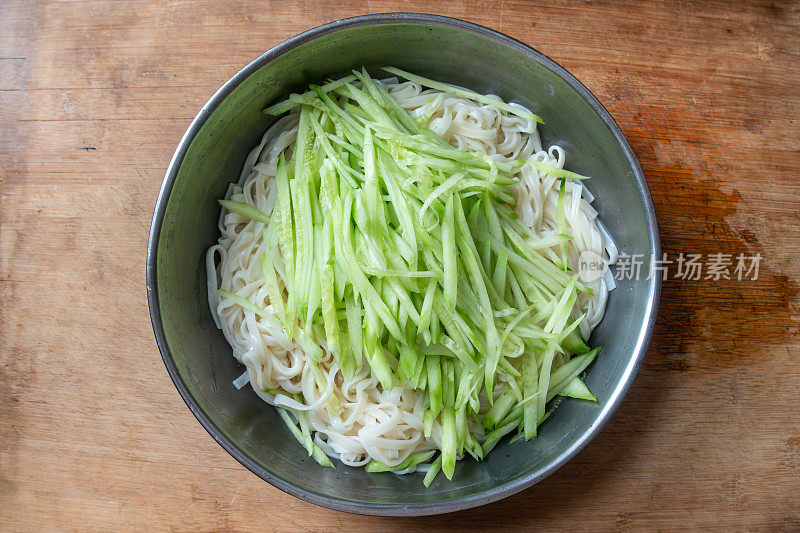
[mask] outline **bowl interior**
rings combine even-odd
[[[217,240],[218,203],[229,182],[237,180],[246,155],[273,120],[260,110],[294,90],[363,65],[378,75],[380,65],[390,65],[522,103],[544,118],[546,124],[540,129],[545,146],[556,142],[566,149],[569,169],[593,176],[587,187],[597,196],[594,204],[622,252],[645,255],[644,273],[658,247],[646,187],[636,179],[637,163],[622,148],[593,97],[583,95],[560,76],[571,77],[550,60],[515,41],[475,26],[438,19],[406,20],[385,19],[347,23],[304,34],[261,57],[217,94],[200,116],[180,147],[157,206],[150,260],[156,286],[150,286],[156,332],[164,328],[160,343],[168,367],[188,404],[216,439],[247,467],[280,488],[311,501],[334,508],[378,514],[423,514],[455,510],[498,499],[540,480],[568,459],[598,430],[625,391],[646,343],[657,282],[622,280],[611,295],[604,320],[595,331],[590,343],[606,347],[586,375],[588,384],[600,402],[565,400],[533,441],[508,445],[505,440],[481,464],[468,458],[459,463],[452,483],[440,476],[428,490],[421,484],[422,475],[371,474],[337,463],[337,469],[320,468],[293,439],[273,409],[258,399],[249,386],[238,392],[230,382],[242,372],[221,333],[215,327],[207,307],[204,251]]]

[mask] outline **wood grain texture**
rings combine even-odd
[[[800,418],[796,400],[800,381],[800,2],[493,2],[335,1],[264,2],[45,1],[9,0],[0,3],[0,530],[350,530],[467,530],[494,527],[546,530],[720,529],[800,530]],[[248,472],[211,440],[184,405],[165,372],[150,328],[144,284],[146,238],[155,198],[173,149],[195,113],[217,88],[249,60],[293,34],[328,21],[365,12],[433,11],[488,25],[536,47],[569,69],[599,97],[623,128],[642,164],[656,204],[664,252],[758,254],[764,257],[758,281],[666,280],[655,334],[642,369],[621,409],[596,440],[559,472],[530,489],[498,503],[454,515],[424,519],[389,519],[358,517],[314,507],[278,491]]]

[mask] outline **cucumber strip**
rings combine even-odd
[[[443,406],[443,400],[442,369],[439,356],[433,355],[425,355],[425,361],[428,378],[428,394],[431,416],[434,418],[438,416]]]
[[[589,179],[589,177],[582,175],[538,161],[532,159],[527,162],[536,168],[540,173],[551,175],[555,177],[562,178],[580,180]]]
[[[279,211],[281,218],[279,224],[276,228],[281,255],[283,258],[286,271],[286,281],[285,285],[288,291],[287,320],[289,324],[293,324],[294,320],[292,287],[294,283],[294,269],[295,265],[294,258],[294,232],[293,213],[291,201],[291,192],[286,162],[282,153],[279,158],[275,180],[277,192],[276,207]]]
[[[313,324],[314,318],[320,308],[321,302],[321,282],[323,265],[322,250],[322,246],[323,228],[318,228],[314,233],[314,249],[311,273],[311,283],[309,289],[309,296],[305,322],[304,327]]]
[[[577,280],[577,275],[575,275],[564,289],[560,298],[554,309],[552,314],[543,329],[547,333],[563,331],[565,325],[577,297],[577,293],[575,289],[575,285]]]
[[[540,372],[538,377],[537,396],[535,400],[536,406],[536,421],[537,425],[543,421],[547,394],[550,384],[552,362],[555,355],[555,342],[549,342],[547,348],[543,356]],[[532,374],[536,372],[531,367],[530,372]]]
[[[481,382],[482,376],[480,372],[473,372],[463,371],[459,382],[455,405],[457,409],[463,409],[473,392]]]
[[[382,348],[378,342],[378,338],[373,329],[369,319],[364,324],[364,334],[363,338],[364,344],[364,354],[373,372],[380,382],[384,390],[389,391],[394,385],[393,374]]]
[[[462,347],[446,335],[439,335],[439,341],[443,346],[451,351],[465,368],[469,371],[472,372],[476,371],[479,367],[478,365]]]
[[[363,151],[357,147],[345,140],[335,134],[327,133],[326,132],[325,136],[329,142],[336,144],[351,153],[357,160],[362,161],[366,158]]]
[[[366,126],[372,124],[372,118],[361,108],[356,106],[349,102],[348,102],[343,105],[344,110],[354,116],[354,117],[361,125]]]
[[[301,411],[294,412],[297,417],[299,423],[304,445],[309,456],[313,456],[314,444],[311,436],[309,424],[305,412]],[[294,400],[300,401],[296,394]]]
[[[313,361],[317,362],[321,361],[323,354],[322,350],[319,345],[316,344],[312,338],[311,329],[310,327],[301,330],[297,338],[298,343],[300,344]]]
[[[504,425],[487,434],[482,447],[484,457],[494,448],[503,437],[519,427],[520,423],[519,416]]]
[[[484,194],[483,205],[486,221],[491,238],[499,243],[503,243],[503,232],[500,220],[496,210],[490,201],[488,194]]]
[[[567,337],[572,334],[572,332],[576,330],[579,325],[585,318],[586,314],[584,313],[574,320],[566,326],[557,337],[563,341]],[[562,346],[564,345],[564,342],[561,342]]]
[[[516,250],[531,263],[537,267],[542,273],[551,277],[563,287],[568,282],[570,275],[562,270],[553,262],[545,258],[539,250],[535,250],[521,235],[513,226],[513,224],[507,224],[502,227],[505,233]]]
[[[497,260],[495,264],[494,271],[492,274],[492,283],[500,295],[506,294],[506,285],[508,270],[508,254],[502,249],[497,255]]]
[[[505,357],[500,359],[499,368],[500,368],[511,376],[517,378],[521,377],[522,375],[518,370],[511,365]]]
[[[302,432],[295,424],[286,410],[282,408],[276,407],[277,410],[281,418],[289,429],[293,436],[302,444],[304,444],[304,440]],[[311,456],[314,458],[317,463],[324,467],[331,468],[335,468],[333,464],[324,452],[317,445],[312,443],[313,448]]]
[[[419,126],[427,126],[433,116],[444,101],[444,94],[438,94],[433,97],[425,104],[417,110],[420,113],[414,119]]]
[[[399,357],[397,371],[396,373],[399,380],[412,388],[414,383],[416,382],[416,371],[418,358],[420,361],[425,357],[409,345],[403,345],[399,347]]]
[[[455,309],[457,297],[457,261],[455,241],[455,210],[454,206],[455,198],[451,194],[446,203],[444,220],[442,230],[443,277],[443,286],[444,300],[448,307],[451,311]]]
[[[276,313],[284,328],[288,331],[288,327],[283,299],[278,283],[274,268],[265,251],[260,258],[261,267],[268,293],[270,302]],[[272,246],[272,231],[269,236],[265,236],[265,240],[268,244],[266,249],[270,250]]]
[[[452,407],[445,407],[441,413],[442,435],[442,470],[448,480],[452,480],[454,472],[457,452],[457,441],[455,417],[455,413]]]
[[[432,413],[427,405],[427,399],[426,401],[426,408],[423,415],[423,433],[426,438],[430,438],[432,433],[432,429],[434,420]]]
[[[415,324],[420,324],[420,314],[416,309],[407,292],[394,277],[387,277],[386,282],[391,289],[396,295],[400,305]]]
[[[577,354],[582,354],[588,352],[589,348],[581,337],[577,329],[567,335],[562,341],[562,346],[570,352]]]
[[[428,330],[432,316],[433,300],[437,284],[435,280],[430,280],[427,287],[420,311],[420,320],[418,324],[418,332]]]
[[[251,205],[241,202],[229,200],[218,200],[218,202],[221,206],[229,211],[240,215],[246,218],[265,224],[269,224],[270,218],[269,216]]]
[[[566,234],[561,233],[553,235],[544,238],[540,238],[532,236],[528,237],[526,241],[528,248],[535,250],[540,250],[568,243],[569,241],[573,240],[573,237]]]
[[[363,148],[364,158],[365,191],[366,201],[366,206],[369,219],[372,224],[376,224],[377,206],[380,201],[378,181],[376,176],[375,149],[373,141],[372,130],[369,126],[365,128]]]
[[[437,320],[436,323],[438,328],[440,321],[452,342],[456,345],[456,349],[465,352],[471,348],[468,333],[462,329],[461,324],[457,323],[455,318],[455,314],[451,312],[445,303],[441,293],[437,293],[434,297],[433,311],[436,315]],[[448,336],[442,334],[437,329],[436,338]],[[432,325],[435,324],[432,317]]]
[[[491,431],[497,428],[500,422],[508,415],[516,401],[515,395],[513,389],[507,389],[494,401],[491,407],[484,416],[483,421],[483,426],[487,431]]]
[[[420,85],[481,103],[494,106],[506,112],[529,120],[533,120],[540,123],[544,123],[542,119],[536,115],[524,109],[510,105],[497,98],[480,94],[469,90],[459,88],[407,72],[391,66],[384,66],[381,70],[400,76]]]
[[[466,405],[464,404],[463,406],[455,408],[455,429],[457,442],[456,447],[456,452],[457,456],[463,455],[463,450],[467,440],[468,431],[466,417]],[[464,380],[462,375],[460,381]]]
[[[352,351],[356,364],[356,368],[360,367],[362,362],[363,339],[362,330],[363,324],[360,307],[358,301],[358,297],[353,294],[352,298],[348,298],[345,303],[345,309],[347,328],[347,333],[349,337],[349,347]]]
[[[425,391],[427,387],[427,382],[428,376],[425,361],[425,356],[420,356],[417,360],[417,365],[415,370],[416,374],[415,386],[413,388]]]
[[[508,441],[508,444],[511,445],[522,439],[524,436],[524,431],[521,431],[518,427],[518,433]]]
[[[334,300],[334,279],[333,268],[331,264],[327,264],[323,266],[322,275],[322,314],[324,322],[327,345],[328,351],[332,353],[344,376],[348,379],[352,379],[357,369],[357,362],[352,351],[348,348],[343,349],[340,343],[339,320],[335,307]]]
[[[295,258],[295,271],[293,294],[294,298],[295,310],[302,314],[308,304],[309,293],[312,278],[314,235],[311,223],[310,205],[306,185],[301,181],[296,179],[291,181],[290,186],[294,210],[295,240],[296,251]]]
[[[470,433],[466,433],[466,440],[464,448],[476,461],[481,461],[484,459],[484,455],[482,447],[474,437]]]
[[[312,174],[311,162],[313,158],[314,133],[312,126],[312,112],[308,106],[303,106],[300,113],[297,138],[292,158],[294,177],[290,182],[291,200],[293,208],[295,233],[295,274],[294,285],[295,309],[302,313],[308,305],[309,291],[312,278],[314,240],[308,184]]]
[[[524,402],[523,394],[519,384],[514,376],[508,374],[504,372],[503,373],[510,388],[513,392],[516,400],[519,402]],[[503,359],[501,359],[501,363],[506,361]],[[502,363],[500,366],[502,367]]]
[[[570,381],[559,391],[558,395],[591,401],[597,402],[597,398],[593,395],[583,380],[578,375]]]
[[[458,183],[463,180],[466,173],[462,172],[453,175],[437,187],[427,196],[418,213],[418,218],[422,219],[430,206],[439,199]]]
[[[274,316],[270,314],[264,309],[251,302],[245,298],[226,290],[218,289],[217,294],[224,296],[232,300],[241,307],[251,311],[258,316],[276,324],[280,324],[276,321]]]
[[[444,407],[452,407],[455,400],[455,379],[454,364],[452,360],[448,359],[441,359],[442,371],[442,402]]]
[[[527,397],[531,397],[537,394],[539,390],[538,377],[538,367],[535,355],[532,353],[527,356],[523,362],[522,381],[523,394]],[[536,437],[539,423],[538,414],[538,403],[534,401],[529,401],[523,407],[523,426],[525,439],[529,440]]]
[[[566,231],[565,208],[565,197],[566,181],[565,179],[561,179],[557,203],[556,215],[557,223],[557,230],[559,234],[564,234]],[[566,240],[560,243],[560,248],[562,265],[563,271],[568,269],[567,261],[568,263],[567,244]]]
[[[423,480],[423,484],[427,489],[431,485],[435,478],[441,470],[442,462],[442,455],[440,454],[431,464]]]
[[[546,401],[550,401],[554,397],[571,381],[583,372],[586,368],[595,358],[601,347],[598,347],[585,354],[574,357],[551,373],[548,389]]]
[[[524,295],[513,271],[513,269],[508,269],[507,276],[509,288],[515,307],[519,309],[526,307],[528,302]]]
[[[380,461],[373,460],[363,467],[367,473],[374,473],[405,470],[420,463],[425,463],[433,457],[435,451],[431,449],[431,451],[413,454],[396,466],[388,466]]]

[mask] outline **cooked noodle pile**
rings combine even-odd
[[[246,373],[235,382],[239,388],[248,382],[266,403],[306,413],[316,443],[326,454],[352,466],[361,466],[373,459],[394,467],[414,453],[441,448],[441,427],[435,422],[429,439],[423,434],[424,391],[397,386],[385,392],[367,364],[363,364],[352,379],[346,379],[323,344],[322,369],[327,386],[320,388],[300,344],[288,338],[278,320],[260,316],[227,298],[219,298],[216,289],[228,290],[273,313],[259,260],[266,250],[262,234],[264,224],[223,209],[219,222],[220,240],[207,253],[209,303],[215,320],[232,347],[235,358],[246,366]],[[555,144],[544,150],[534,120],[508,115],[491,105],[485,105],[392,78],[381,83],[411,116],[427,118],[426,126],[458,149],[482,152],[497,160],[536,160],[563,169],[565,150]],[[229,187],[225,199],[246,203],[271,214],[277,195],[275,180],[279,155],[284,152],[288,161],[296,137],[299,112],[294,112],[275,122],[248,156],[238,182]],[[609,263],[615,262],[616,249],[598,224],[597,213],[590,204],[592,196],[579,181],[568,180],[565,199],[566,232],[569,236],[568,265],[577,272],[579,254],[590,250]],[[516,176],[517,213],[535,235],[544,238],[557,234],[556,207],[561,179],[540,172],[527,163]],[[587,314],[579,329],[585,339],[603,316],[611,281],[608,276],[584,284],[593,289],[593,294],[580,293],[571,317]],[[280,276],[286,273],[277,246],[271,257]],[[484,436],[481,424],[472,420],[469,430],[480,440]],[[497,398],[508,386],[501,372],[494,394]],[[281,390],[289,394],[273,395],[264,389]],[[481,398],[482,412],[488,407],[488,400]],[[329,401],[333,395],[339,402]]]

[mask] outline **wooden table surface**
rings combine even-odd
[[[745,2],[586,3],[339,1],[258,2],[48,1],[6,0],[0,3],[0,530],[339,530],[458,530],[497,527],[549,530],[675,529],[685,527],[800,531],[800,300],[800,3]],[[644,167],[658,215],[663,247],[671,260],[681,253],[762,255],[758,280],[668,279],[664,284],[657,326],[642,369],[620,410],[597,438],[563,469],[534,487],[498,503],[452,515],[422,519],[368,518],[317,508],[278,491],[242,467],[210,438],[184,405],[166,373],[152,335],[144,282],[145,252],[151,213],[166,167],[179,138],[199,108],[223,82],[258,54],[292,35],[325,22],[367,12],[432,10],[484,24],[531,44],[569,69],[599,97],[622,127]]]

